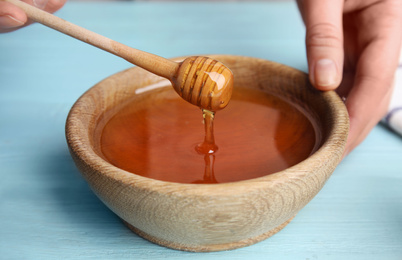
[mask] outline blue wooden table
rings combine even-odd
[[[126,228],[118,218],[101,203],[91,191],[76,169],[68,152],[64,135],[65,120],[71,106],[82,93],[99,81],[108,76],[131,66],[125,61],[42,26],[36,24],[15,32],[0,36],[0,259],[189,259],[336,259],[402,259],[402,138],[381,126],[376,127],[362,145],[341,163],[323,189],[296,217],[283,231],[264,241],[248,247],[231,251],[210,253],[191,253],[172,250],[155,245],[139,237]],[[166,57],[172,57],[193,54],[231,54],[252,56],[272,60],[305,70],[304,29],[294,2],[217,3],[188,2],[180,3],[146,3],[142,2],[86,3],[70,2],[56,15],[128,45]]]

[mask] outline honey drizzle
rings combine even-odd
[[[202,109],[204,123],[205,133],[204,141],[196,146],[195,148],[198,153],[204,156],[204,160],[205,164],[203,180],[201,181],[196,181],[193,183],[219,183],[215,178],[214,174],[214,170],[215,154],[218,150],[218,146],[215,143],[213,123],[214,122],[215,114],[214,112],[208,110]]]
[[[203,109],[202,111],[203,113],[204,126],[205,130],[205,134],[204,141],[196,146],[195,148],[198,153],[204,155],[209,154],[213,154],[218,151],[218,147],[215,143],[214,132],[213,122],[214,122],[215,113],[211,111]]]

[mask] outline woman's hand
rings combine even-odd
[[[29,24],[32,23],[27,17],[24,11],[10,3],[6,2],[0,0],[0,33],[13,31]],[[23,0],[27,3],[35,6],[45,11],[52,13],[56,11],[62,7],[67,0]]]
[[[299,8],[306,26],[306,46],[310,81],[318,90],[336,90],[344,100],[350,117],[350,130],[345,155],[361,143],[371,130],[386,113],[392,92],[393,81],[401,48],[402,30],[402,0],[298,0]]]

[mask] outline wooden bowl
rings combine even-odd
[[[78,168],[98,197],[134,231],[141,236],[157,244],[176,249],[191,251],[215,251],[233,249],[253,244],[271,236],[286,226],[295,215],[302,208],[318,193],[341,160],[348,133],[348,116],[343,103],[334,92],[319,92],[310,85],[306,74],[295,69],[269,61],[247,57],[223,55],[210,56],[222,62],[234,72],[235,86],[265,89],[304,109],[316,123],[322,135],[322,141],[319,149],[305,160],[285,170],[259,178],[236,182],[220,184],[184,184],[160,181],[140,176],[120,169],[105,161],[99,151],[99,136],[95,134],[96,125],[100,123],[103,114],[132,99],[136,89],[163,84],[165,80],[136,67],[124,71],[107,78],[86,92],[76,103],[71,110],[67,120],[66,135],[71,154]]]

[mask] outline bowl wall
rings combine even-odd
[[[274,234],[282,228],[318,193],[341,159],[348,134],[348,116],[342,101],[334,92],[319,92],[310,85],[306,74],[292,68],[269,61],[247,57],[223,55],[210,55],[233,70],[235,86],[263,89],[285,99],[304,110],[320,130],[321,138],[320,148],[307,159],[283,171],[259,178],[236,182],[210,185],[202,184],[181,184],[154,180],[130,173],[113,166],[104,159],[99,151],[99,134],[96,126],[106,122],[105,111],[111,114],[122,104],[133,101],[133,94],[141,89],[154,88],[168,84],[168,81],[136,67],[116,74],[102,81],[85,93],[76,103],[71,110],[67,120],[66,131],[67,142],[72,156],[78,168],[97,196],[133,230],[138,234],[155,243],[176,249],[194,251],[214,251],[231,249],[253,244]],[[137,95],[135,102],[150,102]]]

